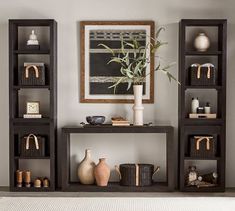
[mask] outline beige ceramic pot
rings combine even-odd
[[[85,152],[85,156],[81,163],[79,165],[77,173],[78,173],[78,177],[81,183],[84,184],[94,184],[95,180],[94,173],[95,163],[92,161],[91,156],[91,150],[87,149]]]
[[[99,186],[107,186],[108,184],[108,183],[110,176],[110,169],[106,162],[106,159],[105,158],[101,158],[100,157],[99,162],[96,166],[94,170],[94,172],[96,183]]]

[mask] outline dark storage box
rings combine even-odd
[[[152,185],[152,177],[154,173],[154,165],[150,164],[121,164],[119,168],[121,176],[120,185],[127,186],[148,186]]]
[[[31,157],[45,156],[45,137],[38,136],[37,135],[35,140],[35,136],[33,134],[31,134],[28,136],[23,137],[20,141],[20,156]],[[27,139],[29,140],[28,142],[28,150],[27,147]],[[37,149],[37,145],[38,143],[38,147]],[[29,139],[28,138],[29,136]]]
[[[189,71],[190,85],[200,85],[205,86],[216,85],[216,75],[215,68],[211,66],[212,67],[201,66],[203,67],[197,66],[191,66]]]
[[[217,141],[215,136],[194,136],[190,138],[190,156],[193,157],[200,157],[202,158],[215,157],[216,155]]]
[[[43,65],[30,65],[20,68],[19,73],[19,85],[45,85],[45,66]]]

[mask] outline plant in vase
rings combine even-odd
[[[162,42],[158,39],[160,32],[165,28],[160,28],[157,32],[155,37],[150,37],[150,42],[147,42],[144,46],[139,43],[136,36],[134,37],[128,42],[121,37],[121,49],[113,49],[108,46],[104,44],[98,44],[107,49],[112,55],[108,63],[109,64],[113,62],[120,64],[120,70],[122,77],[116,80],[113,85],[108,88],[114,88],[114,93],[118,85],[123,82],[128,82],[127,89],[128,91],[133,84],[134,98],[134,104],[133,108],[134,112],[133,119],[133,125],[143,125],[143,108],[142,101],[143,85],[145,81],[146,77],[147,77],[151,74],[146,72],[146,68],[151,62],[151,58],[161,46],[167,44],[166,42]],[[165,74],[168,78],[170,82],[173,80],[180,84],[178,80],[168,71],[173,64],[173,63],[162,66],[159,61],[158,64],[154,69],[154,71],[159,71]],[[157,56],[159,59],[161,57]]]

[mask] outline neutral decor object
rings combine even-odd
[[[204,108],[205,114],[210,114],[211,112],[211,107],[209,102],[207,102],[205,107]]]
[[[46,151],[45,147],[46,143],[45,142],[45,138],[41,136],[37,136],[33,134],[29,134],[29,135],[23,137],[20,142],[20,156],[23,157],[41,157],[45,156],[45,151]]]
[[[56,167],[57,153],[56,139],[57,141],[57,24],[55,20],[51,19],[10,19],[9,22],[9,165],[9,181],[10,191],[18,192],[25,191],[35,192],[42,191],[54,191],[57,174]],[[22,161],[27,163],[26,166],[33,166],[33,174],[42,170],[47,172],[47,175],[50,175],[50,186],[47,188],[34,188],[32,183],[31,188],[26,189],[25,187],[21,188],[17,187],[15,175],[15,171],[22,166]],[[40,137],[45,138],[45,154],[31,156],[21,153],[21,141],[27,142],[25,138],[31,133],[37,136],[39,147],[39,151],[35,147],[34,139],[31,135],[28,152],[35,148],[35,154],[44,148],[40,146]],[[31,40],[36,40],[34,35],[38,35],[41,47],[40,49],[30,48],[30,45],[27,47],[28,36],[32,30],[36,30]],[[38,99],[42,100],[39,110],[37,104],[31,104],[30,109],[28,106],[28,111],[34,114],[25,114],[27,109],[26,102]],[[21,75],[26,80],[36,79],[28,83],[21,83]],[[45,74],[45,84],[41,82],[44,81],[42,64],[44,64]],[[35,65],[38,71],[33,67],[26,69],[29,65]],[[25,113],[22,106],[25,102]],[[36,44],[36,42],[28,42],[31,44]],[[25,78],[28,73],[28,79]],[[37,165],[33,164],[35,160]],[[44,113],[43,117],[40,113]],[[36,162],[37,158],[40,162]],[[26,151],[26,144],[24,150]]]
[[[127,127],[115,127],[109,124],[105,124],[100,127],[79,127],[62,127],[62,138],[58,146],[61,150],[61,154],[58,158],[58,163],[61,163],[62,174],[61,183],[62,191],[83,192],[163,192],[174,191],[176,186],[176,175],[175,169],[177,157],[177,153],[175,145],[176,143],[173,138],[174,128],[171,126],[147,126],[141,127],[132,125]],[[78,135],[77,143],[82,143],[85,141],[83,137],[88,136],[95,133],[96,139],[96,145],[99,146],[99,140],[101,140],[104,134],[107,135],[122,138],[124,134],[128,137],[130,135],[143,135],[148,133],[155,134],[165,134],[166,140],[161,140],[166,142],[166,152],[163,159],[165,160],[166,166],[166,170],[167,174],[162,179],[165,181],[156,181],[159,179],[154,180],[151,186],[122,186],[119,181],[112,181],[106,186],[101,188],[95,185],[84,185],[78,182],[74,182],[70,175],[71,170],[72,166],[70,161],[71,159],[71,154],[70,145],[73,135]],[[128,147],[130,139],[125,139],[126,144],[122,146],[119,146],[120,151],[119,156],[122,157],[122,149],[131,150],[133,149]],[[153,160],[158,158],[157,153],[154,153],[148,158]],[[143,146],[152,144],[146,137],[146,140],[143,140]],[[142,154],[144,149],[140,149],[139,153]],[[158,139],[155,139],[157,144]]]
[[[113,117],[111,118],[112,126],[130,126],[130,121],[129,121],[126,119],[120,116],[118,117]]]
[[[225,191],[226,177],[225,171],[226,161],[226,86],[227,72],[226,68],[227,64],[227,20],[223,19],[181,19],[179,26],[179,70],[178,74],[181,81],[178,92],[179,93],[178,106],[179,110],[178,114],[179,136],[179,187],[180,191],[191,192],[221,192]],[[207,136],[216,138],[216,155],[212,157],[204,157],[204,155],[195,157],[190,155],[190,138],[195,136]],[[206,182],[198,180],[194,186],[187,186],[185,182],[185,175],[190,165],[197,166],[197,169],[202,169],[202,173],[214,171],[219,174],[217,186]],[[194,40],[193,32],[196,37],[198,32],[203,31],[207,34],[213,34],[213,44],[210,49],[202,52],[192,48]],[[200,96],[200,107],[204,107],[204,103],[215,98],[211,103],[211,112],[207,114],[204,108],[205,113],[201,114],[195,113],[187,114],[190,112],[191,96]],[[199,151],[203,149],[207,152],[206,146],[207,140],[200,141]],[[191,64],[199,64],[193,71],[188,69]],[[198,84],[193,85],[191,82],[191,72]],[[198,71],[199,65],[206,65]],[[198,83],[204,78],[206,80]],[[212,144],[211,138],[209,143]],[[212,150],[212,145],[209,149]],[[214,81],[214,75],[216,80]]]
[[[143,47],[153,42],[150,37],[154,36],[154,21],[80,21],[81,59],[81,73],[80,102],[85,103],[133,103],[133,89],[126,90],[129,82],[128,80],[123,80],[114,93],[114,90],[107,88],[111,86],[123,77],[120,71],[120,64],[114,63],[107,65],[111,57],[110,51],[98,44],[104,43],[108,46],[114,46],[120,54],[120,43],[122,42],[122,38],[129,42],[134,37],[138,37],[138,41]],[[148,48],[146,54],[149,60],[150,65],[146,66],[145,71],[146,75],[150,75],[144,80],[143,103],[153,103],[154,97],[154,56]],[[128,49],[132,52],[134,50]]]
[[[35,30],[32,30],[31,35],[30,33],[29,38],[27,42],[26,49],[31,50],[38,50],[40,49],[40,45],[38,39],[37,40],[37,35],[35,34]]]
[[[110,176],[110,169],[106,162],[106,158],[101,158],[100,157],[99,162],[95,167],[94,170],[94,174],[96,182],[97,185],[100,186],[107,186],[108,184],[108,183]]]
[[[197,109],[199,106],[199,99],[197,98],[192,98],[191,107],[191,111],[194,115],[195,114],[197,113]]]
[[[154,165],[150,164],[122,164],[118,167],[119,166],[115,166],[115,168],[119,175],[120,179],[120,185],[127,186],[151,186],[153,183],[152,176],[160,170],[160,167],[157,167],[155,171],[154,169]]]
[[[201,86],[207,86],[216,85],[217,80],[216,75],[215,67],[213,64],[209,63],[204,63],[206,64],[192,64],[190,67],[190,85]]]
[[[34,187],[37,188],[41,188],[42,186],[42,182],[40,178],[38,178],[34,180]]]
[[[42,118],[42,115],[39,113],[40,109],[40,102],[36,101],[30,101],[32,102],[27,102],[26,105],[26,114],[23,115],[24,118]]]
[[[23,68],[22,66],[19,70],[19,84],[22,85],[28,86],[35,85],[41,86],[45,85],[46,81],[45,70],[45,65],[44,63],[26,62],[25,61]]]
[[[135,85],[133,86],[134,92],[134,98],[133,115],[133,125],[139,126],[143,126],[144,122],[143,121],[143,112],[144,108],[142,104],[142,98],[143,86],[141,85]]]
[[[17,187],[22,187],[23,177],[23,172],[19,170],[17,170],[16,173],[16,179]]]
[[[212,136],[192,136],[194,137],[190,137],[190,156],[193,157],[206,158],[211,157],[209,158],[214,158],[216,155],[217,144],[216,137]]]
[[[201,32],[201,33],[198,34],[194,41],[194,47],[195,47],[197,51],[203,52],[207,51],[210,46],[210,41],[207,35],[206,34]]]
[[[50,183],[49,179],[45,177],[44,179],[43,177],[43,182],[42,180],[43,186],[44,188],[48,188],[50,184]]]
[[[99,125],[103,124],[105,120],[105,116],[87,116],[86,119],[87,122],[92,125]]]
[[[29,171],[24,171],[23,174],[24,183],[25,187],[30,188],[31,186],[31,172]]]
[[[91,158],[91,150],[87,149],[86,149],[85,153],[85,157],[84,158],[79,165],[77,172],[78,177],[81,184],[86,184],[86,185],[90,184],[94,184],[95,180],[94,172],[95,164]]]
[[[194,182],[198,180],[198,175],[199,175],[196,169],[196,166],[189,166],[188,171],[186,177],[186,183],[188,186],[195,185],[195,184]]]

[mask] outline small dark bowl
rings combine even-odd
[[[103,124],[105,120],[105,116],[87,116],[86,119],[87,122],[92,125],[99,125]]]

